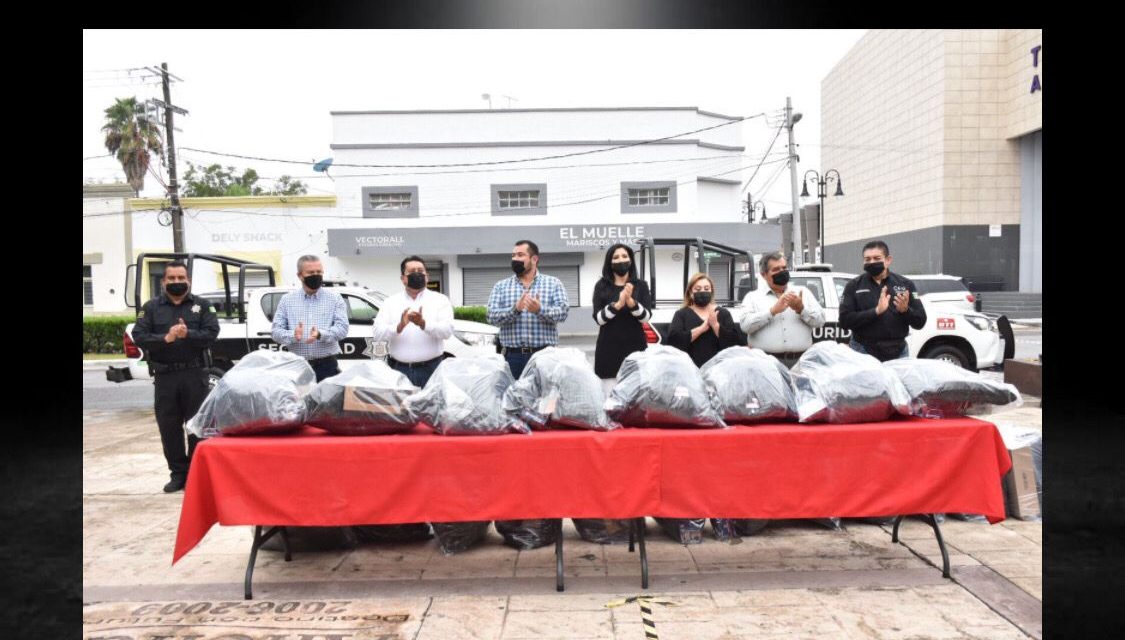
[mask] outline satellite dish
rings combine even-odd
[[[326,172],[333,162],[333,158],[328,158],[318,162],[314,164],[313,169],[318,172]]]

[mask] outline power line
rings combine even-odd
[[[777,140],[783,127],[778,127],[774,137],[767,149],[766,153],[763,157],[763,162],[769,154]],[[749,185],[756,176],[761,166],[761,162],[759,166],[755,168],[754,172],[740,191],[745,192]]]
[[[288,213],[274,214],[242,209],[213,209],[197,208],[197,212],[220,213],[227,213],[274,218],[289,218],[294,216]],[[583,204],[621,196],[619,189],[614,192],[579,200],[549,205],[548,209],[555,209]],[[419,220],[444,217],[454,217],[476,215],[491,215],[491,210],[485,211],[468,211],[420,216]],[[362,220],[363,218],[353,215],[309,215],[302,218],[305,220],[316,219],[333,220]],[[128,212],[122,211],[85,214],[82,218],[93,218],[120,215],[127,213],[146,213],[156,211],[147,209]],[[730,170],[714,174],[714,177],[726,175],[747,169],[752,165],[746,165]],[[788,157],[763,163],[767,164],[775,164],[781,162],[788,162]],[[676,183],[678,187],[695,182],[695,178]]]
[[[647,140],[600,149],[532,158],[466,163],[392,165],[388,164],[354,164],[342,163],[332,165],[336,167],[371,168],[433,168],[485,166],[531,162],[581,156],[607,152],[669,140],[686,135],[712,130],[747,120],[765,116],[765,114],[759,114],[754,116],[742,117],[723,123],[656,139]],[[295,164],[308,164],[310,162],[250,156],[205,150],[196,148],[184,147],[183,150],[187,150],[225,157],[232,157],[249,160]]]

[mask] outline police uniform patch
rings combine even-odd
[[[144,309],[138,312],[138,319],[143,318],[145,315]]]
[[[201,309],[200,305],[196,304],[191,307],[191,312],[194,313],[199,313]]]

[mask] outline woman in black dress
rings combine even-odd
[[[603,381],[607,394],[612,387],[619,369],[625,357],[634,352],[646,349],[647,343],[642,324],[651,317],[652,300],[647,283],[637,278],[633,249],[627,245],[619,243],[610,247],[606,254],[601,278],[595,285],[593,295],[593,316],[600,328],[596,344],[594,368],[596,373]]]
[[[666,343],[688,353],[699,368],[720,351],[730,346],[747,345],[747,339],[728,311],[715,303],[713,281],[705,273],[696,273],[689,281],[685,294],[683,307],[675,313],[669,327]]]

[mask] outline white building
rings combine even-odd
[[[399,261],[413,253],[426,259],[433,287],[447,294],[456,305],[484,305],[495,281],[510,275],[510,252],[515,241],[528,238],[540,245],[542,270],[564,281],[573,309],[565,332],[595,331],[589,306],[608,245],[648,237],[702,238],[756,253],[781,248],[780,227],[745,223],[739,178],[760,159],[743,153],[739,119],[687,107],[645,108],[332,112],[335,197],[183,199],[185,240],[188,251],[231,255],[274,265],[283,284],[296,286],[296,259],[306,253],[322,255],[327,275],[390,293],[400,288]],[[157,222],[159,200],[136,200],[132,203],[133,257],[142,251],[169,250],[172,231]],[[660,298],[679,298],[685,257],[680,250],[657,250],[657,273]],[[194,274],[196,292],[218,285],[207,275]],[[717,262],[709,268],[714,273],[726,273],[726,266]]]

